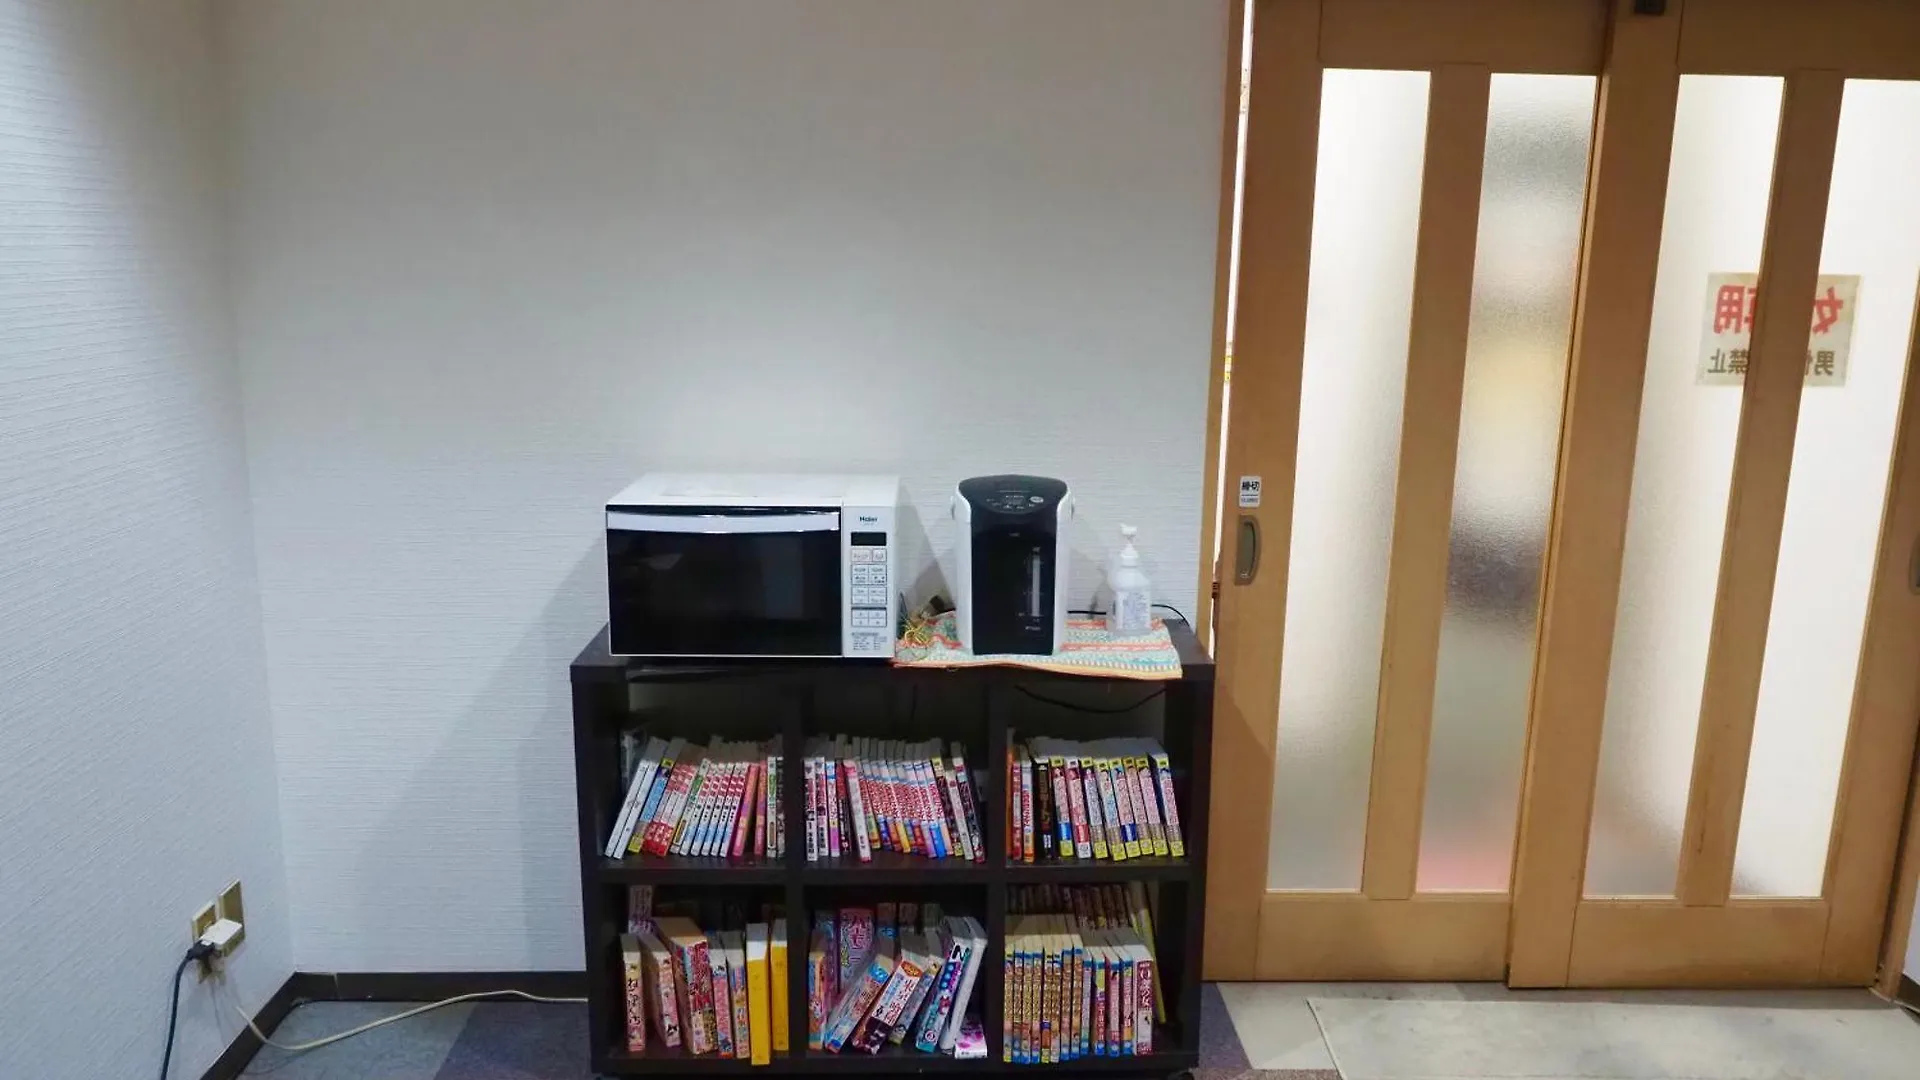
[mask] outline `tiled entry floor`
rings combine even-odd
[[[1665,992],[1511,991],[1493,984],[1220,984],[1217,988],[1245,1061],[1209,1061],[1208,1080],[1225,1080],[1236,1066],[1264,1080],[1670,1080],[1902,1080],[1920,1079],[1920,1021],[1864,991],[1752,992]]]

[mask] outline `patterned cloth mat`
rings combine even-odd
[[[1072,675],[1149,680],[1174,680],[1183,675],[1178,652],[1164,624],[1156,618],[1149,633],[1127,636],[1111,635],[1103,619],[1069,619],[1061,651],[1051,655],[999,654],[976,655],[959,643],[954,612],[946,612],[925,625],[910,628],[906,636],[896,643],[895,666],[912,667],[1014,666]]]

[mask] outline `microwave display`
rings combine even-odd
[[[643,512],[609,512],[607,538],[612,653],[623,655],[708,655],[833,656],[842,654],[843,589],[840,512],[816,507],[649,507]]]

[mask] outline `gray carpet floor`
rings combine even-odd
[[[508,1002],[453,1005],[307,1053],[291,1054],[268,1046],[250,1064],[246,1076],[283,1080],[585,1080],[590,1077],[585,1009],[579,1006]],[[1210,984],[1203,994],[1201,1033],[1203,1067],[1195,1080],[1339,1080],[1331,1070],[1252,1070],[1221,993]],[[405,1009],[405,1003],[322,1003],[300,1005],[272,1036],[285,1044],[312,1041]]]

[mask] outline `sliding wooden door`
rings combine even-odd
[[[1488,0],[1439,5],[1380,0],[1261,0],[1256,5],[1216,653],[1220,663],[1207,969],[1213,979],[1502,979],[1525,985],[1871,982],[1920,705],[1920,612],[1909,565],[1920,520],[1920,446],[1906,389],[1920,261],[1920,196],[1899,186],[1920,162],[1920,85],[1920,56],[1920,10],[1884,3],[1677,1],[1643,15],[1630,0]]]
[[[1516,869],[1510,981],[1520,986],[1866,984],[1874,980],[1920,704],[1911,559],[1920,526],[1915,403],[1909,397],[1916,277],[1920,275],[1920,193],[1901,177],[1920,163],[1920,82],[1920,61],[1920,9],[1912,5],[1688,0],[1661,18],[1621,18],[1611,46],[1596,143],[1585,256],[1532,709],[1532,736]]]
[[[1267,0],[1254,13],[1242,252],[1228,444],[1217,654],[1225,691],[1217,700],[1216,843],[1210,863],[1208,971],[1216,978],[1497,979],[1504,973],[1530,673],[1605,18],[1591,0],[1524,0],[1455,4]]]

